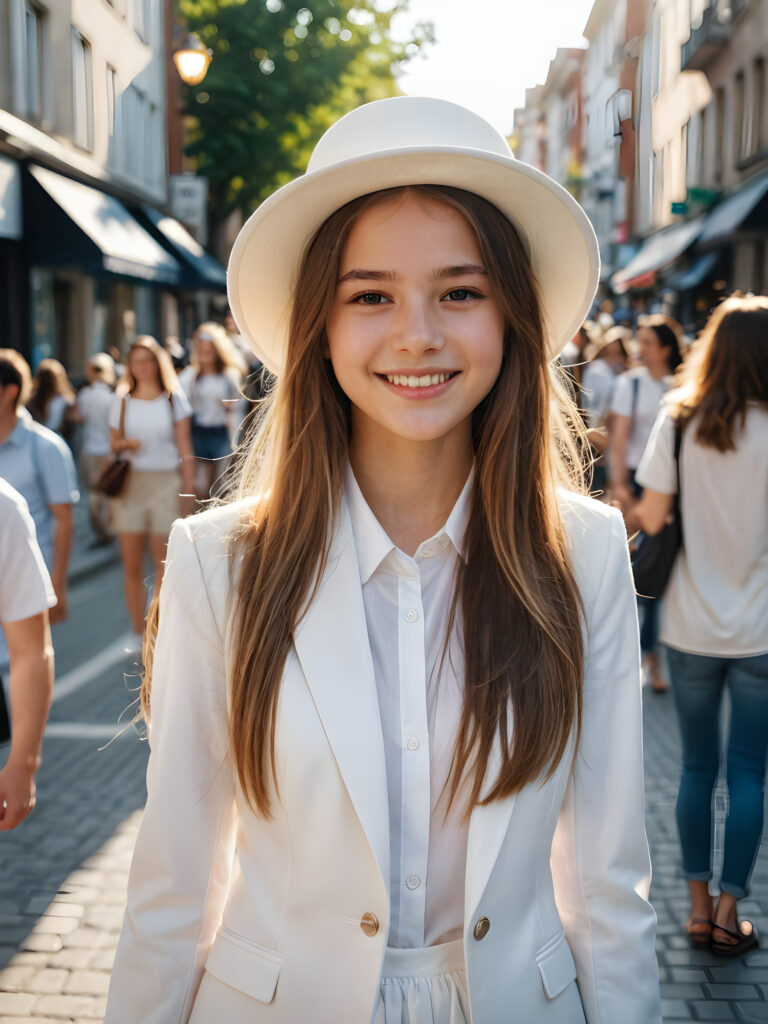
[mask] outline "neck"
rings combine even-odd
[[[655,367],[649,366],[647,367],[652,378],[656,381],[660,381],[670,373],[666,365]]]
[[[132,392],[132,396],[138,399],[150,400],[155,398],[162,394],[163,388],[156,382],[138,382]]]
[[[349,452],[351,466],[366,502],[393,542],[407,554],[413,555],[420,544],[444,526],[465,484],[473,463],[473,450],[469,431],[465,430],[434,441],[420,442],[378,437],[364,428],[353,428]]]
[[[4,442],[10,435],[18,422],[18,418],[16,410],[12,409],[0,409],[0,443]]]

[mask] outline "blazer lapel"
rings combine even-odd
[[[375,856],[385,884],[389,886],[389,839],[388,796],[384,748],[373,662],[368,638],[359,568],[348,510],[343,501],[340,518],[325,571],[318,590],[294,632],[294,643],[303,672],[345,785]]]
[[[516,802],[516,793],[506,798],[494,801],[489,804],[475,807],[471,813],[468,834],[465,892],[465,930],[472,928],[476,911],[482,897],[499,854],[505,836],[508,830],[512,813]],[[485,778],[484,793],[488,791],[497,778],[501,764],[501,751],[497,734],[492,750]]]

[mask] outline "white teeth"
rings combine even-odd
[[[420,376],[412,375],[400,375],[386,374],[386,378],[392,385],[411,388],[420,388],[438,385],[443,383],[451,376],[443,373],[438,374],[428,374]]]

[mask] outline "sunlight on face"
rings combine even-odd
[[[488,281],[477,237],[464,216],[452,207],[428,197],[407,193],[367,210],[356,220],[343,251],[335,298],[327,326],[329,354],[339,384],[352,403],[352,430],[362,425],[385,442],[387,437],[418,442],[439,440],[458,431],[470,436],[472,412],[493,387],[500,371],[503,349],[504,317]]]
[[[152,352],[140,346],[132,350],[129,357],[128,368],[135,381],[139,383],[155,382],[160,383],[160,376],[158,364]]]

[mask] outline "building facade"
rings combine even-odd
[[[0,345],[17,347],[35,364],[44,356],[55,356],[77,375],[90,353],[115,345],[123,349],[138,334],[175,334],[179,294],[199,281],[157,224],[168,201],[166,73],[168,60],[167,21],[170,0],[0,0]],[[224,272],[214,267],[219,290]],[[192,264],[205,254],[190,255]]]
[[[766,243],[768,239],[768,148],[765,61],[768,54],[768,2],[762,0],[654,0],[641,47],[638,80],[635,228],[643,243],[637,255],[611,279],[615,290],[635,295],[642,304],[654,303],[677,316],[692,331],[700,326],[718,299],[732,290],[764,292],[768,288]]]
[[[637,103],[636,92],[638,56],[646,20],[646,0],[597,0],[583,30],[588,43],[584,76],[586,149],[585,174],[582,202],[595,228],[600,246],[602,270],[601,279],[605,282],[629,257],[629,245],[635,233],[634,214],[634,185],[636,154],[636,138],[634,118]]]

